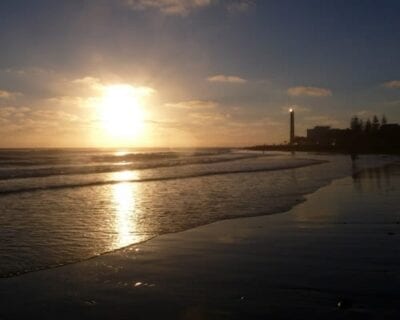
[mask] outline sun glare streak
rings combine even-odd
[[[135,171],[131,171],[127,170],[125,171],[121,171],[112,173],[112,180],[117,181],[123,182],[128,181],[137,180],[138,178],[138,173]]]
[[[121,151],[117,151],[113,154],[118,157],[122,157],[128,154],[129,153],[128,151],[120,150]]]
[[[121,182],[113,186],[112,192],[115,209],[115,231],[117,235],[114,244],[115,247],[123,247],[136,242],[140,241],[140,236],[138,236],[137,211],[138,213],[137,202],[137,185],[134,183],[126,182],[126,180],[130,180],[135,177],[135,173],[128,171],[124,171],[115,173],[115,180],[120,180]]]

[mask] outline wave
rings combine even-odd
[[[253,154],[230,154],[222,153],[220,154],[214,154],[211,156],[202,154],[198,154],[194,156],[187,156],[181,155],[177,156],[156,154],[137,155],[135,156],[131,155],[129,159],[135,159],[135,161],[127,161],[126,157],[121,159],[113,157],[112,159],[117,159],[120,161],[108,162],[100,164],[89,162],[90,163],[81,162],[77,164],[64,165],[40,165],[30,166],[23,168],[18,167],[18,160],[16,165],[12,168],[6,166],[0,167],[0,180],[18,179],[40,177],[46,177],[58,175],[68,175],[87,174],[113,172],[124,170],[139,170],[181,166],[197,164],[209,164],[242,160],[260,157],[267,155]],[[108,156],[106,156],[101,159],[106,160]],[[154,159],[159,159],[158,161]]]
[[[71,188],[77,188],[94,186],[109,185],[121,183],[133,183],[150,182],[171,180],[184,179],[203,177],[218,175],[264,172],[271,171],[293,169],[329,162],[325,160],[303,159],[299,159],[294,163],[286,163],[271,165],[267,167],[257,168],[237,169],[212,171],[206,171],[176,175],[171,175],[151,177],[135,179],[114,179],[102,181],[88,181],[70,182],[72,183],[65,182],[58,184],[51,184],[43,186],[37,186],[0,190],[0,195],[31,192],[49,190],[53,190]],[[229,161],[239,160],[241,159],[233,159]],[[241,158],[242,159],[246,159],[251,157]]]
[[[16,163],[27,164],[52,164],[59,163],[82,162],[109,162],[123,160],[131,161],[132,160],[147,160],[165,158],[176,158],[184,156],[196,157],[199,156],[206,156],[231,153],[231,149],[217,148],[219,149],[198,149],[190,150],[180,149],[176,151],[172,151],[168,149],[146,150],[121,150],[83,149],[56,149],[52,150],[40,149],[0,149],[0,164],[8,164],[12,165]]]

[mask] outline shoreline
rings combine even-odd
[[[145,242],[71,265],[25,274],[18,277],[1,279],[2,310],[0,317],[24,316],[34,314],[46,319],[59,314],[60,310],[66,311],[66,318],[79,315],[88,318],[111,318],[110,308],[115,311],[114,317],[142,316],[175,318],[184,314],[205,315],[210,318],[235,318],[268,315],[283,318],[291,318],[287,312],[301,311],[298,318],[307,317],[311,314],[329,317],[346,316],[371,316],[382,311],[379,297],[373,304],[371,293],[379,290],[390,303],[399,297],[395,288],[398,283],[397,277],[396,255],[387,255],[392,250],[400,250],[396,236],[399,226],[397,216],[384,210],[380,218],[367,207],[362,207],[363,221],[358,215],[357,204],[368,202],[380,204],[393,207],[399,194],[400,178],[396,169],[373,169],[360,177],[338,179],[306,196],[306,201],[281,214],[224,220],[176,233],[162,235]],[[367,267],[368,289],[365,294],[340,287],[353,279],[347,274],[352,268],[361,271]],[[384,266],[364,259],[372,255],[367,249],[374,250],[378,256],[386,251]],[[389,183],[386,191],[390,196],[368,192],[379,181],[384,184]],[[342,296],[352,302],[345,312],[336,306]],[[386,282],[388,273],[393,283],[387,291],[379,282]],[[367,190],[358,199],[357,184],[364,185]],[[366,265],[356,261],[350,256],[362,254]],[[370,273],[370,267],[387,269],[382,273]],[[387,317],[399,315],[399,311],[392,305],[393,314],[385,313]],[[380,245],[369,243],[371,236],[377,238]],[[160,308],[158,312],[153,310],[154,300]],[[366,307],[364,300],[372,304],[373,308]],[[337,248],[334,252],[327,252],[327,248]],[[324,281],[316,280],[318,273]],[[21,304],[26,305],[26,309],[21,310]],[[351,246],[360,250],[353,252]],[[340,259],[332,260],[332,255]],[[317,213],[323,209],[325,214]],[[56,287],[64,289],[54,291]],[[320,204],[325,200],[325,207]]]
[[[315,153],[338,154],[344,154],[348,155],[352,154],[363,155],[399,155],[400,151],[398,146],[389,147],[369,148],[362,148],[356,151],[349,147],[338,146],[340,147],[325,145],[320,146],[316,145],[256,145],[242,148],[243,150],[265,152],[270,151],[293,152],[310,152]]]

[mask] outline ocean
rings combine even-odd
[[[0,277],[7,277],[81,261],[146,240],[162,234],[176,232],[225,219],[264,215],[286,211],[304,200],[304,195],[308,194],[338,178],[353,174],[364,168],[380,166],[393,161],[395,157],[383,156],[362,156],[354,164],[348,156],[305,153],[254,152],[226,149],[153,149],[128,149],[124,150],[96,149],[15,149],[0,151]]]

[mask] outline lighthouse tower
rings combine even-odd
[[[292,108],[289,110],[290,114],[290,140],[289,144],[292,145],[294,144],[295,132],[294,115],[294,110]]]

